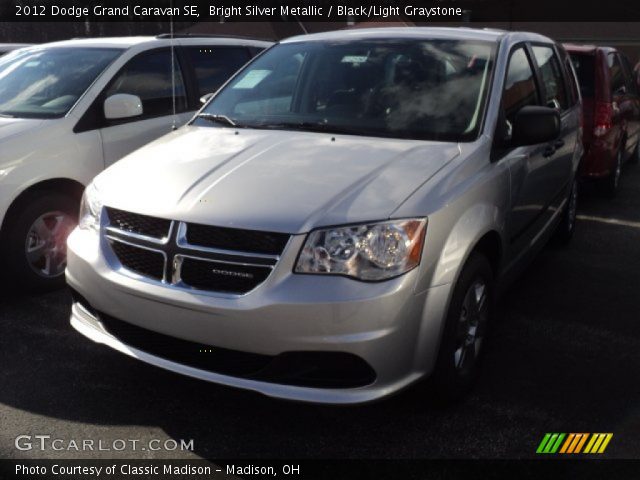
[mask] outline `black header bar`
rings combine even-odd
[[[640,2],[635,0],[584,1],[570,0],[349,0],[101,0],[3,0],[0,4],[0,22],[72,21],[89,22],[213,22],[367,22],[380,21],[409,22],[421,24],[435,22],[507,22],[562,21],[567,22],[640,21]]]

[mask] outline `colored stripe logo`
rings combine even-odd
[[[582,453],[587,454],[603,454],[613,436],[613,433],[546,433],[539,445],[536,451],[537,454],[578,454]]]

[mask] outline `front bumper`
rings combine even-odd
[[[75,301],[71,315],[71,323],[81,334],[140,360],[185,375],[221,384],[255,391],[269,396],[294,400],[338,404],[365,403],[397,392],[431,371],[434,363],[451,285],[437,286],[421,292],[415,292],[418,269],[395,279],[378,283],[366,283],[340,277],[290,274],[304,236],[296,236],[268,279],[251,293],[241,296],[215,295],[209,292],[189,291],[135,278],[113,269],[105,258],[97,233],[76,229],[69,238],[67,281],[91,306],[88,310]],[[255,380],[194,367],[130,345],[106,328],[92,309],[137,327],[202,346],[272,356],[290,352],[341,352],[356,356],[370,366],[376,374],[372,383],[354,388],[319,388]]]

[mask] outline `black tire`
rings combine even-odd
[[[636,165],[640,162],[640,138],[636,144],[636,147],[632,155],[629,160],[630,165],[631,164]]]
[[[487,332],[494,307],[494,282],[492,269],[489,262],[485,256],[479,253],[474,253],[468,260],[455,286],[447,316],[435,369],[432,379],[433,396],[438,403],[450,403],[460,400],[471,390],[477,379]],[[465,349],[465,328],[468,336],[470,332],[462,319],[469,318],[468,296],[477,297],[477,288],[479,284],[484,285],[484,300],[480,308],[482,315],[478,322],[475,337],[481,343],[475,344],[466,353],[461,353],[461,349]]]
[[[24,197],[10,211],[0,235],[0,250],[4,266],[2,275],[6,284],[20,290],[44,291],[60,288],[65,284],[64,270],[59,274],[57,270],[66,263],[66,238],[77,221],[78,203],[73,197],[55,192],[33,192]],[[36,234],[36,224],[50,229],[51,238],[45,241]],[[33,250],[31,262],[27,254],[28,247]],[[51,267],[47,267],[47,252],[54,252],[49,256]],[[45,245],[44,249],[39,247]]]
[[[561,245],[565,245],[569,243],[573,237],[576,226],[577,208],[579,189],[578,182],[574,179],[569,190],[568,198],[563,211],[561,220],[557,227],[554,236],[554,241]]]
[[[618,152],[616,158],[616,162],[614,166],[613,170],[609,176],[603,180],[603,190],[606,195],[612,198],[616,196],[618,192],[619,188],[619,184],[622,171],[623,159],[623,152],[622,147]]]

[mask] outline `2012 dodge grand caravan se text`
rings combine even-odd
[[[70,323],[85,336],[146,362],[193,377],[289,399],[331,403],[360,403],[384,397],[429,374],[444,398],[457,398],[467,391],[474,379],[497,288],[555,232],[559,239],[568,240],[574,230],[577,195],[575,176],[582,150],[579,131],[580,101],[572,68],[563,49],[540,35],[464,29],[409,28],[338,32],[292,38],[266,51],[231,79],[188,125],[141,149],[99,175],[85,192],[79,227],[70,235],[67,280],[75,295]]]

